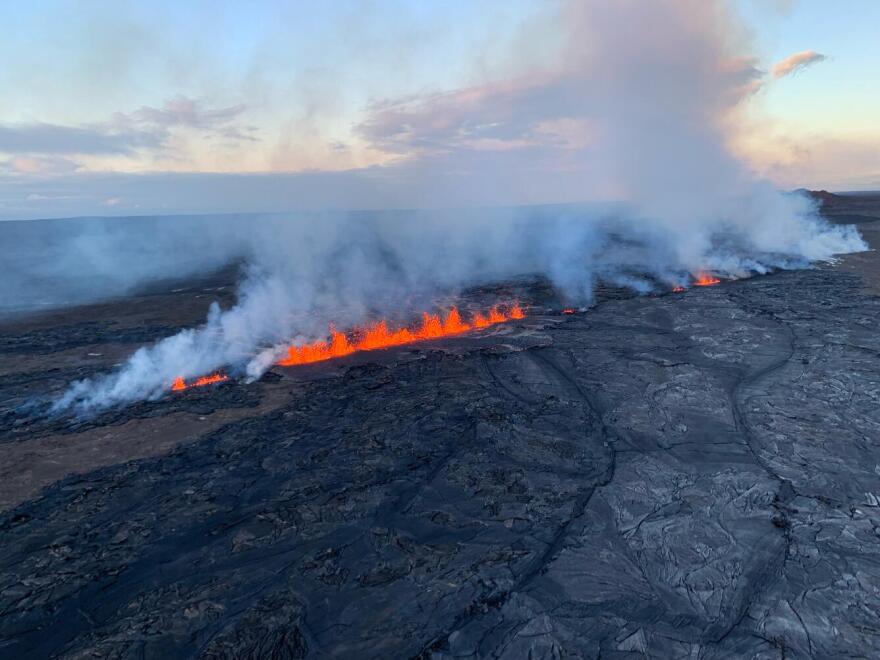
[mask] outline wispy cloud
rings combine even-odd
[[[0,125],[0,152],[19,154],[127,154],[138,148],[160,146],[161,140],[155,132],[146,130],[117,130],[108,125],[88,126],[67,126],[42,123],[24,124]]]
[[[78,163],[64,156],[54,155],[20,155],[4,160],[0,160],[0,174],[47,175],[70,174],[77,171],[79,167]]]
[[[244,104],[218,108],[206,107],[202,101],[181,96],[168,101],[161,107],[143,106],[130,114],[118,113],[114,116],[114,123],[124,126],[135,126],[160,134],[175,129],[191,129],[232,139],[256,140],[253,134],[256,129],[250,126],[241,126],[237,122],[246,109]]]
[[[159,107],[144,106],[130,113],[116,113],[108,121],[86,125],[72,126],[44,123],[16,124],[0,124],[0,152],[16,156],[55,155],[78,156],[129,156],[141,150],[158,150],[168,147],[174,133],[189,131],[231,140],[255,140],[253,127],[242,125],[239,121],[246,107],[242,105],[217,108],[206,107],[201,101],[178,96]]]
[[[433,152],[473,146],[481,141],[494,141],[498,143],[521,144],[527,141],[540,121],[558,117],[561,109],[567,107],[558,96],[566,92],[566,88],[558,84],[555,76],[547,77],[534,77],[442,93],[417,95],[376,103],[368,108],[368,117],[354,129],[358,135],[368,141],[374,148],[393,153]]]
[[[476,152],[521,152],[531,159],[536,150],[552,150],[562,154],[587,148],[596,136],[600,120],[607,119],[608,109],[598,94],[592,92],[597,79],[604,78],[605,72],[569,65],[554,71],[533,72],[520,77],[446,92],[414,95],[372,103],[367,109],[366,118],[354,128],[354,133],[373,149],[398,156],[423,159],[456,154],[472,154]],[[714,102],[731,108],[758,89],[764,73],[757,68],[757,61],[751,57],[718,57],[715,62],[702,65],[706,68],[713,67]],[[648,76],[647,71],[655,64],[640,61],[632,63],[635,77]]]
[[[794,75],[802,71],[806,68],[812,65],[826,60],[827,56],[812,50],[805,50],[791,55],[773,65],[771,72],[774,78],[779,79],[789,75]]]

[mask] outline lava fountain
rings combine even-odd
[[[190,383],[187,383],[184,378],[180,377],[175,379],[171,387],[171,391],[182,391],[194,387],[200,387],[208,385],[228,381],[229,377],[220,373],[215,373],[210,375],[201,377]]]
[[[721,283],[720,279],[709,273],[701,271],[693,275],[693,280],[691,284],[694,286],[711,286]],[[682,285],[677,285],[672,288],[672,293],[678,293],[686,291],[686,287]]]
[[[318,362],[346,356],[359,352],[375,350],[457,335],[526,317],[520,304],[494,306],[486,313],[474,313],[466,323],[455,306],[443,317],[438,314],[423,313],[419,324],[416,328],[403,327],[392,330],[386,320],[381,320],[361,328],[356,328],[349,333],[341,332],[331,326],[329,340],[300,345],[290,345],[287,349],[287,356],[276,362],[280,366],[293,366]],[[201,377],[190,383],[181,377],[176,378],[170,388],[175,392],[226,381],[230,378],[220,372]]]
[[[381,320],[347,334],[331,327],[329,341],[317,341],[309,344],[288,346],[288,355],[276,364],[282,366],[292,366],[317,362],[345,356],[358,352],[382,349],[423,341],[453,336],[513,320],[524,318],[525,313],[518,304],[508,306],[493,306],[487,314],[477,313],[473,314],[469,322],[465,322],[457,309],[453,307],[443,318],[438,314],[423,313],[420,324],[414,328],[403,327],[391,330],[386,320]]]

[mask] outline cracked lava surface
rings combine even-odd
[[[69,379],[103,371],[141,342],[171,333],[208,303],[192,289],[167,294],[181,318],[168,317],[170,305],[156,301],[108,303],[82,320],[71,309],[43,321],[20,320],[0,327],[4,366],[0,378],[0,657],[421,657],[824,657],[880,653],[880,334],[880,301],[864,287],[864,268],[825,267],[781,273],[658,297],[603,296],[589,312],[567,315],[540,284],[518,293],[530,315],[484,334],[378,352],[305,368],[276,367],[256,384],[226,382],[78,421],[24,417],[16,408],[30,395],[58,391]],[[65,339],[53,355],[52,332]],[[126,313],[141,314],[126,328]]]

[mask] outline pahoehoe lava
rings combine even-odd
[[[0,504],[0,657],[34,657],[376,657],[794,657],[871,656],[880,651],[880,335],[880,301],[867,289],[869,269],[843,263],[651,297],[607,296],[586,313],[562,315],[550,291],[536,284],[521,291],[531,314],[492,333],[378,352],[302,369],[275,368],[255,384],[228,382],[78,420],[37,416],[23,404],[32,396],[58,391],[71,376],[97,373],[146,335],[171,334],[182,322],[167,305],[130,328],[115,325],[135,303],[121,300],[112,316],[81,321],[56,354],[44,353],[54,330],[21,320],[0,329],[5,368],[0,376]],[[195,288],[167,295],[184,307],[206,303]]]

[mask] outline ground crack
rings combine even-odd
[[[473,620],[481,618],[490,612],[500,610],[514,594],[523,590],[536,578],[544,573],[563,548],[570,529],[574,522],[583,517],[595,493],[613,481],[616,468],[616,451],[613,445],[611,434],[603,420],[600,410],[576,382],[551,360],[536,350],[530,353],[555,372],[578,392],[580,397],[596,418],[605,445],[609,450],[609,458],[601,477],[595,484],[579,493],[574,501],[571,514],[557,528],[550,542],[542,553],[534,559],[510,588],[497,593],[486,593],[475,600],[455,618],[452,624],[426,645],[413,657],[418,660],[430,658],[433,653],[447,647],[451,636],[465,627]]]

